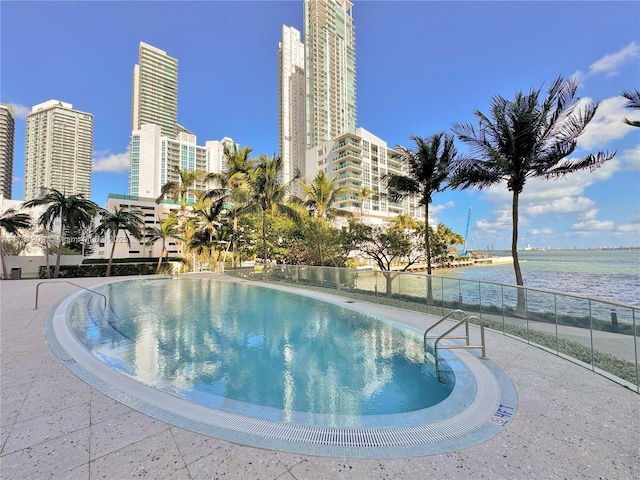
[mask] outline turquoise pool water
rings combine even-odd
[[[101,297],[90,294],[82,295],[69,307],[67,321],[74,336],[96,357],[111,367],[144,384],[206,407],[270,420],[299,422],[302,414],[305,423],[319,424],[338,417],[394,415],[422,410],[440,403],[450,395],[452,387],[437,382],[425,362],[421,335],[349,308],[293,293],[247,284],[222,282],[205,279],[152,279],[105,284],[99,291],[107,296],[109,306],[105,313]]]

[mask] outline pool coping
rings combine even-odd
[[[319,456],[340,456],[354,458],[394,458],[446,453],[483,442],[500,433],[514,417],[517,407],[517,397],[511,381],[491,360],[479,358],[470,351],[458,351],[455,355],[466,364],[477,380],[477,392],[471,404],[461,412],[455,412],[455,405],[439,405],[440,415],[429,423],[399,427],[346,428],[299,425],[253,418],[200,406],[144,385],[111,368],[93,356],[77,342],[66,326],[67,307],[83,292],[77,292],[62,301],[49,312],[45,321],[45,336],[52,350],[73,373],[104,394],[132,408],[164,422],[209,436],[254,447]],[[315,298],[366,313],[381,319],[380,311],[399,311],[397,307],[388,307],[361,301],[345,304],[345,297],[306,290],[226,278],[217,281],[245,283],[262,287],[283,290]],[[391,323],[416,331],[410,326],[397,321],[386,319]],[[425,409],[426,416],[438,410]]]

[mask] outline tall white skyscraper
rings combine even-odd
[[[5,199],[10,199],[12,195],[12,183],[14,155],[15,131],[15,113],[13,109],[10,105],[0,104],[0,193]]]
[[[278,50],[279,70],[279,151],[283,161],[283,183],[289,182],[297,170],[304,176],[305,172],[306,136],[305,54],[304,45],[301,41],[300,32],[294,28],[282,25],[282,40],[279,44]]]
[[[306,52],[305,70],[306,76],[306,98],[307,148],[311,148],[331,139],[348,132],[354,133],[356,128],[356,75],[355,52],[355,35],[351,12],[353,4],[347,0],[304,0],[304,40]]]
[[[32,200],[40,195],[43,188],[54,188],[66,194],[80,194],[89,200],[91,191],[93,136],[93,115],[74,109],[71,104],[52,99],[33,107],[27,117],[25,155],[25,177],[24,200]]]
[[[178,60],[167,55],[166,52],[140,41],[139,50],[139,63],[134,66],[133,87],[132,130],[139,130],[143,124],[155,124],[160,126],[163,135],[173,138],[177,135],[177,103],[178,81]]]

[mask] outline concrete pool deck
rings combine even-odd
[[[322,479],[334,477],[352,479],[397,479],[452,478],[456,479],[583,478],[627,479],[640,478],[640,395],[588,370],[549,353],[501,335],[487,332],[488,356],[507,373],[517,390],[518,408],[516,416],[502,433],[483,443],[450,453],[422,457],[373,460],[307,456],[248,447],[200,435],[156,420],[123,405],[92,388],[70,372],[50,350],[43,333],[45,317],[51,308],[79,288],[61,281],[40,286],[38,311],[34,309],[36,280],[0,281],[0,368],[1,386],[0,409],[0,478],[6,480],[52,478],[86,479],[101,478],[117,479],[133,477],[183,479],[237,478],[242,479]],[[105,282],[104,277],[70,280],[85,287]]]

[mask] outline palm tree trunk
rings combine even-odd
[[[4,248],[2,236],[1,231],[0,234],[0,255],[2,267],[2,276],[3,280],[8,278],[7,273],[7,265],[6,267]]]
[[[162,247],[161,254],[159,257],[157,266],[156,270],[156,274],[160,274],[162,260],[165,254],[166,248],[165,240],[163,237],[162,242]]]
[[[517,246],[518,240],[518,209],[519,193],[514,190],[512,204],[512,238],[511,249],[516,279],[516,284],[519,286],[524,286],[523,279],[518,257],[518,250]],[[517,288],[517,311],[520,315],[525,313],[525,291],[521,288]]]
[[[233,219],[232,242],[232,265],[234,269],[236,267],[237,245],[236,246],[237,238],[238,220],[236,215],[235,214]]]
[[[431,252],[431,247],[429,237],[429,233],[428,214],[429,210],[428,205],[428,201],[425,201],[425,245],[427,260],[427,305],[432,304],[433,302],[433,295],[432,280],[431,275],[432,275]]]
[[[111,251],[109,259],[105,276],[108,277],[110,276],[111,270],[112,261],[114,254],[116,243],[114,237],[112,244]]]
[[[59,274],[63,245],[64,237],[64,222],[61,215],[60,220],[61,218],[60,238],[59,242],[57,255],[55,268],[54,271],[54,278],[58,278]]]
[[[267,263],[267,257],[268,253],[267,250],[266,229],[266,211],[267,210],[263,209],[262,216],[262,226],[263,248],[263,260],[265,267]]]

